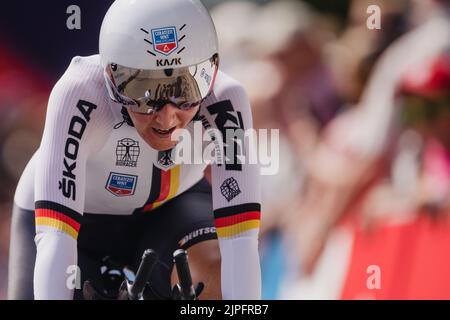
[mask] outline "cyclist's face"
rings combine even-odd
[[[128,110],[134,125],[140,136],[153,148],[159,151],[167,150],[173,148],[176,144],[176,138],[171,136],[175,129],[182,129],[186,127],[196,114],[199,108],[197,107],[187,110],[181,110],[172,104],[168,103],[159,111],[150,115],[135,112]]]

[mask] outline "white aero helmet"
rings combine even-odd
[[[216,31],[212,20],[207,10],[199,0],[116,0],[109,9],[103,21],[100,34],[100,55],[108,91],[113,100],[129,107],[135,112],[150,113],[160,110],[166,103],[172,103],[182,109],[188,109],[201,103],[211,92],[218,69],[218,48]]]

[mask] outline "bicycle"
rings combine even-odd
[[[173,253],[173,257],[179,281],[179,283],[174,286],[170,298],[159,293],[153,288],[149,282],[150,275],[158,262],[158,255],[153,249],[148,249],[143,252],[140,264],[135,275],[130,269],[124,268],[122,274],[119,278],[124,278],[121,282],[118,292],[116,296],[106,294],[97,288],[90,280],[86,280],[83,285],[83,295],[86,300],[150,300],[145,298],[144,293],[146,289],[152,291],[153,295],[158,298],[151,300],[197,300],[204,288],[204,284],[200,282],[194,287],[189,266],[188,257],[186,251],[182,249],[178,249]],[[113,283],[118,281],[116,274],[108,280]]]

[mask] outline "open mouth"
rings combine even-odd
[[[176,128],[177,127],[173,127],[169,129],[164,129],[152,128],[152,129],[158,136],[165,137],[169,136]]]

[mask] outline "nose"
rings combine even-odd
[[[178,108],[172,104],[170,103],[166,103],[156,114],[156,116],[155,121],[164,128],[167,128],[172,127],[176,125],[176,119],[177,119],[176,115],[178,111]]]

